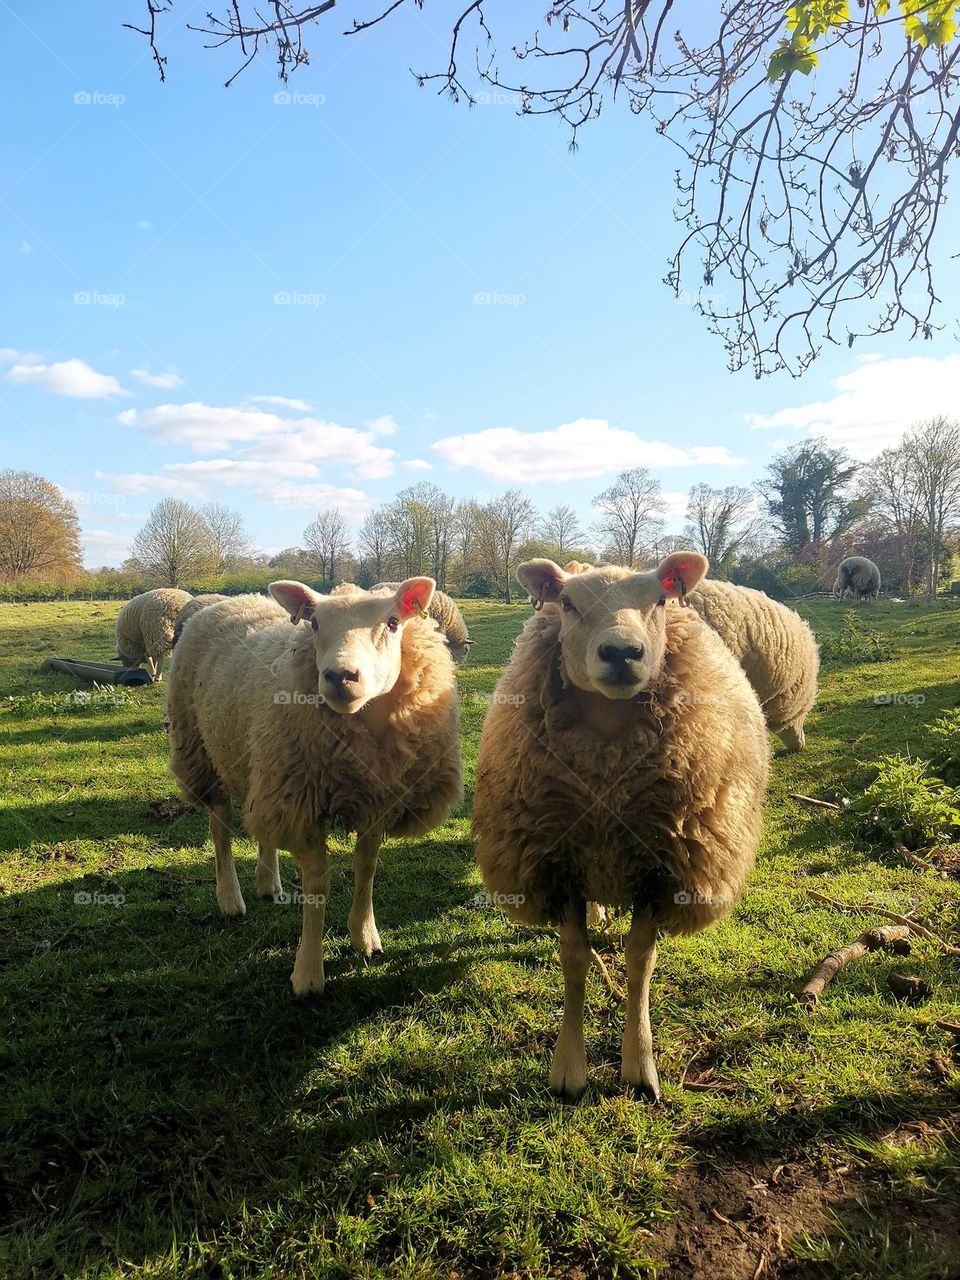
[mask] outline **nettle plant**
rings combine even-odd
[[[856,817],[859,829],[872,843],[901,844],[911,851],[960,840],[960,792],[929,773],[929,761],[896,754],[883,756],[875,762],[877,776],[861,795],[852,802],[850,810]]]
[[[930,732],[934,741],[933,750],[934,759],[939,771],[946,780],[953,783],[960,783],[960,707],[948,711],[930,725]]]
[[[891,660],[895,656],[893,644],[882,632],[866,627],[854,610],[846,610],[841,631],[818,636],[821,658],[826,663],[877,663]]]

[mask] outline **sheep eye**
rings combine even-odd
[[[561,595],[560,602],[563,610],[568,612],[575,611],[575,607],[570,599],[567,595]]]
[[[388,630],[392,633],[397,632],[400,622],[399,618],[395,616],[391,616],[386,623]]]
[[[318,623],[316,617],[311,617],[310,621],[311,627],[314,632],[318,632]]]

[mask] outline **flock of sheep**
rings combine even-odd
[[[818,651],[813,634],[798,614],[758,592],[705,578],[709,562],[695,551],[671,554],[653,571],[530,560],[516,574],[535,606],[493,694],[481,737],[473,812],[477,859],[491,899],[524,924],[558,929],[564,978],[564,1013],[549,1080],[555,1092],[575,1098],[585,1088],[584,989],[592,954],[587,930],[591,911],[609,905],[633,913],[625,949],[628,989],[621,1076],[653,1100],[660,1096],[649,1015],[649,994],[659,932],[695,933],[732,911],[742,891],[759,841],[770,754],[768,727],[794,751],[804,746],[804,721],[817,696]],[[231,850],[231,801],[240,804],[244,830],[259,843],[254,885],[262,898],[282,894],[277,849],[290,851],[301,874],[302,932],[291,979],[296,996],[324,990],[323,929],[331,878],[327,842],[333,830],[356,833],[353,900],[348,922],[352,945],[367,958],[382,950],[373,907],[373,884],[381,843],[389,836],[423,836],[445,820],[462,796],[455,669],[470,645],[462,614],[429,577],[415,577],[365,590],[348,583],[325,596],[296,581],[273,582],[268,596],[196,597],[169,588],[147,592],[124,605],[117,619],[117,653],[128,666],[147,661],[155,676],[172,648],[166,700],[171,770],[186,801],[207,810],[216,860],[216,897],[225,915],[242,915],[246,909]],[[835,594],[875,595],[874,578],[857,558],[842,565]]]

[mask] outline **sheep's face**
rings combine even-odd
[[[319,692],[323,705],[340,714],[355,714],[372,700],[392,690],[401,672],[403,628],[427,609],[436,586],[433,578],[417,577],[403,582],[393,594],[374,594],[360,590],[337,596],[321,596],[299,582],[275,582],[268,587],[273,597],[289,612],[294,623],[306,618],[313,631]]]
[[[570,573],[548,560],[535,560],[519,565],[517,578],[536,603],[556,602],[560,611],[560,642],[565,678],[579,688],[615,701],[635,698],[655,681],[663,662],[666,638],[665,599],[684,595],[698,584],[708,569],[707,559],[696,552],[680,552],[667,557],[654,572],[635,572],[614,565]]]

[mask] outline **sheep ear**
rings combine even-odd
[[[672,553],[662,561],[655,572],[667,596],[682,598],[696,587],[706,574],[709,568],[709,562],[706,557],[699,553],[690,551]]]
[[[394,599],[400,613],[401,619],[405,620],[417,614],[421,615],[425,614],[432,600],[436,587],[435,579],[428,577],[414,577],[406,580],[397,588]]]
[[[536,606],[548,601],[556,601],[559,597],[568,574],[554,562],[548,559],[535,559],[521,563],[516,569],[516,579],[528,593]]]
[[[290,614],[291,620],[295,625],[312,614],[317,603],[322,598],[304,584],[296,581],[281,580],[268,585],[268,589],[273,598]]]

